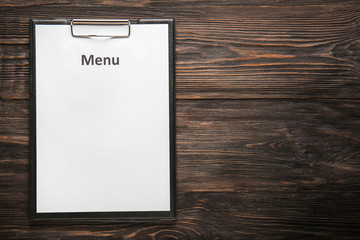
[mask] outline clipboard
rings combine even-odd
[[[50,20],[30,20],[30,66],[31,78],[30,101],[30,170],[29,215],[31,221],[52,220],[79,220],[152,221],[170,221],[175,219],[175,98],[174,19],[142,19],[136,20],[102,19],[54,19]]]

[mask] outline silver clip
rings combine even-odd
[[[92,37],[101,37],[120,38],[128,38],[130,35],[130,21],[128,20],[122,20],[108,19],[110,20],[104,19],[75,19],[71,20],[71,33],[73,37],[87,38]],[[116,35],[110,35],[106,34],[102,35],[96,34],[75,34],[74,31],[74,26],[76,25],[96,26],[100,25],[105,26],[113,26],[115,25],[120,26],[127,25],[127,30],[126,34]]]

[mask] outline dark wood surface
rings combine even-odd
[[[201,0],[165,1],[141,0],[127,1],[105,0],[58,0],[27,0],[20,1],[2,0],[0,7],[0,239],[240,239],[359,239],[360,231],[360,1],[319,0],[289,1]],[[177,220],[172,223],[55,223],[30,224],[28,218],[29,116],[29,18],[65,18],[176,18],[176,33],[177,153]]]

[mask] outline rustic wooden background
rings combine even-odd
[[[277,0],[272,1],[258,0],[180,0],[176,1],[154,0],[72,0],[0,0],[0,7],[0,239],[247,239],[360,239],[360,27],[360,0],[307,0],[299,1]],[[29,114],[29,18],[176,18],[177,169],[177,220],[172,223],[67,223],[31,225],[28,219]]]

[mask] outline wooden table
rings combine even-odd
[[[237,0],[167,1],[141,0],[127,1],[105,0],[66,1],[25,0],[15,1],[5,0],[0,2],[0,220],[0,239],[254,239],[359,239],[360,233],[360,21],[360,1],[356,0],[253,1]],[[172,223],[67,223],[29,224],[28,217],[29,120],[29,18],[65,18],[176,18],[177,169],[177,220]]]

